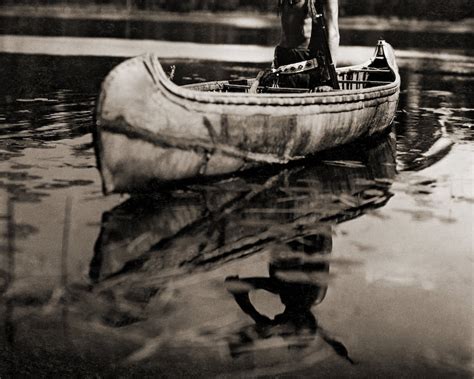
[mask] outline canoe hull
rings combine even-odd
[[[379,133],[389,127],[393,120],[397,106],[399,93],[399,77],[390,85],[356,91],[340,91],[329,94],[277,95],[222,94],[201,92],[176,86],[167,79],[156,57],[148,55],[126,61],[113,70],[104,82],[98,106],[96,137],[97,154],[105,192],[132,192],[145,188],[152,182],[164,182],[226,174],[265,164],[277,163],[282,164],[367,136]]]

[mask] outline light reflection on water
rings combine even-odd
[[[224,22],[220,23],[192,22],[186,16],[177,20],[166,20],[166,16],[158,21],[126,20],[101,20],[67,19],[29,17],[0,17],[0,34],[55,36],[70,36],[137,39],[151,39],[171,41],[182,41],[202,43],[227,44],[260,45],[273,46],[279,41],[280,33],[277,15],[272,18],[264,18],[262,28],[251,26],[245,22],[241,25]],[[439,49],[458,49],[465,50],[465,54],[471,54],[473,47],[472,32],[459,33],[448,33],[439,26],[434,26],[430,33],[415,30],[391,30],[389,25],[386,30],[366,28],[366,29],[347,27],[341,22],[341,41],[342,45],[363,46],[372,46],[377,39],[383,38],[394,43],[397,49],[405,48],[423,49],[430,46]],[[371,21],[366,20],[368,26]]]
[[[395,124],[396,143],[391,137],[320,156],[310,161],[278,170],[263,170],[228,180],[172,190],[144,198],[102,197],[89,132],[93,122],[93,104],[101,79],[118,59],[61,58],[3,55],[0,115],[0,186],[3,202],[0,213],[7,215],[6,197],[13,199],[14,227],[2,218],[4,253],[0,257],[0,373],[73,373],[192,375],[261,375],[325,373],[335,376],[400,375],[446,375],[468,378],[472,363],[469,329],[472,306],[472,241],[469,237],[472,224],[472,76],[438,72],[436,63],[417,60],[404,65],[401,101]],[[223,64],[219,70],[210,70],[207,62],[178,63],[177,82],[255,74],[260,67]],[[67,250],[62,237],[67,196],[72,199],[71,231]],[[7,248],[8,236],[14,235],[16,246]]]

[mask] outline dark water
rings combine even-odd
[[[413,57],[400,60],[403,81],[400,105],[391,135],[316,156],[301,164],[278,169],[265,169],[219,182],[205,183],[154,194],[144,198],[102,197],[91,139],[95,98],[102,79],[121,59],[4,55],[0,56],[0,175],[2,248],[0,258],[0,377],[33,376],[217,376],[436,377],[471,378],[473,369],[472,340],[472,300],[473,112],[473,65],[464,61],[460,76],[457,63]],[[178,65],[178,83],[255,75],[260,66],[208,62],[164,61]]]
[[[190,22],[185,19],[177,21],[168,21],[100,20],[65,19],[28,17],[0,17],[0,34],[84,37],[143,39],[163,40],[179,42],[183,41],[201,43],[230,44],[244,44],[273,46],[278,42],[280,35],[279,26],[275,19],[274,23],[267,23],[265,27],[256,29],[248,26],[242,26],[217,23]],[[414,48],[457,49],[464,50],[467,54],[474,49],[473,33],[449,33],[444,30],[436,30],[435,26],[430,33],[413,30],[357,30],[350,28],[345,29],[343,24],[341,32],[341,45],[371,46],[381,37],[393,43],[396,48]]]

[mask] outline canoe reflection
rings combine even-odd
[[[245,327],[228,337],[231,355],[235,357],[248,353],[254,352],[261,341],[277,338],[283,338],[288,349],[296,349],[301,350],[310,347],[314,342],[315,338],[319,337],[340,356],[353,363],[344,345],[330,336],[325,330],[320,327],[311,309],[321,303],[325,298],[328,287],[330,254],[332,250],[332,226],[326,225],[319,233],[297,238],[276,250],[269,265],[269,277],[260,277],[240,278],[236,276],[226,278],[227,288],[243,312],[252,318],[255,324]],[[285,308],[283,312],[277,315],[273,319],[261,314],[256,308],[250,299],[249,293],[254,290],[262,290],[278,295]]]
[[[154,196],[132,198],[103,216],[101,232],[95,246],[95,255],[90,268],[90,278],[97,283],[107,279],[115,282],[123,277],[143,283],[143,272],[152,273],[155,284],[160,276],[168,280],[175,275],[181,275],[198,270],[206,270],[227,262],[261,251],[270,244],[291,242],[298,236],[309,236],[320,223],[337,223],[359,216],[369,209],[384,205],[391,196],[389,189],[391,181],[395,174],[395,140],[391,135],[375,145],[347,148],[336,153],[337,161],[333,160],[331,154],[322,157],[320,161],[281,170],[272,175],[267,172],[255,172],[250,176],[243,176],[203,186],[196,185]]]
[[[271,173],[266,171],[201,186],[196,185],[144,198],[132,198],[103,216],[101,230],[90,267],[91,284],[72,283],[34,303],[30,296],[15,297],[5,303],[4,335],[10,352],[5,361],[15,358],[16,347],[25,342],[38,361],[48,361],[49,354],[66,351],[65,357],[75,356],[83,367],[86,362],[139,362],[164,353],[167,349],[160,350],[161,343],[183,344],[185,350],[206,344],[213,346],[229,346],[234,357],[224,356],[241,369],[239,357],[272,334],[286,343],[275,354],[275,344],[259,350],[257,367],[276,360],[294,363],[295,354],[305,358],[297,364],[310,364],[332,349],[342,356],[347,356],[346,348],[322,329],[311,309],[323,300],[328,284],[329,267],[331,247],[331,230],[335,224],[355,218],[384,205],[390,198],[390,178],[395,176],[394,138],[388,137],[377,144],[357,146],[324,156],[303,166],[295,166]],[[271,251],[273,255],[270,264],[270,277],[253,278],[255,288],[265,288],[279,296],[286,309],[277,316],[266,319],[256,311],[244,293],[234,295],[243,310],[253,314],[255,325],[245,326],[238,309],[233,312],[228,309],[234,298],[220,285],[246,257],[256,254],[265,259]],[[216,288],[211,300],[204,308],[201,300],[211,289],[215,278]],[[3,278],[2,290],[10,285],[12,277]],[[21,309],[21,318],[15,318],[15,309]],[[4,267],[14,267],[13,257]],[[91,349],[91,340],[101,353]],[[291,356],[289,360],[283,359],[286,352]],[[180,298],[180,290],[187,293]],[[181,316],[181,323],[174,322]]]

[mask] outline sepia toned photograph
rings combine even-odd
[[[0,0],[0,378],[426,378],[471,379],[474,375],[474,11],[470,0]]]

